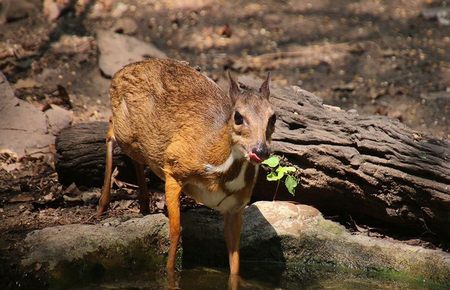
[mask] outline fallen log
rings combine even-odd
[[[57,151],[55,161],[55,167],[58,174],[59,182],[64,185],[69,185],[74,182],[79,186],[94,187],[98,187],[102,186],[103,182],[106,153],[105,139],[108,126],[108,122],[92,122],[90,123],[84,123],[75,125],[64,130],[57,137],[55,142]],[[132,182],[135,180],[133,165],[131,159],[125,155],[121,153],[120,148],[116,146],[113,153],[113,163],[120,173],[120,178],[127,181]]]
[[[313,205],[325,213],[344,213],[412,230],[419,234],[427,232],[450,238],[450,142],[446,140],[438,140],[411,129],[398,121],[382,116],[361,116],[354,110],[345,111],[337,107],[324,105],[321,99],[297,87],[273,88],[271,100],[277,108],[278,119],[273,140],[273,148],[276,154],[285,156],[289,162],[298,167],[299,184],[295,197],[282,190],[277,194],[277,199],[298,201],[302,203]],[[63,131],[56,140],[57,155],[56,166],[62,184],[76,183],[91,186],[100,186],[103,178],[104,142],[107,123],[89,123],[76,125]],[[254,194],[255,199],[272,200],[276,185],[265,181],[264,174],[260,174]],[[116,154],[115,162],[123,168],[119,171],[135,172],[124,156]],[[242,82],[252,86],[259,82],[246,77]]]

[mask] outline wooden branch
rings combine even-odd
[[[361,116],[354,110],[346,111],[336,107],[324,105],[319,98],[297,87],[272,89],[272,101],[278,109],[278,118],[276,131],[273,137],[273,148],[276,153],[287,157],[288,161],[299,168],[298,174],[300,183],[294,198],[286,192],[279,192],[278,198],[298,201],[304,203],[314,205],[325,213],[347,213],[370,220],[385,222],[392,225],[412,229],[419,233],[432,232],[450,238],[450,142],[431,138],[409,128],[397,121],[381,116]],[[56,167],[62,183],[67,184],[73,181],[87,185],[100,185],[103,177],[104,141],[105,123],[79,124],[63,131],[56,141],[58,155]],[[275,184],[265,181],[264,174],[260,174],[254,194],[255,199],[272,199],[275,189]],[[131,166],[128,170],[123,156],[116,157],[115,162],[124,166],[121,171],[135,172]],[[245,77],[244,83],[257,87],[260,82]]]

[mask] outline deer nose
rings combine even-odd
[[[258,156],[261,160],[264,160],[268,158],[270,154],[270,152],[266,144],[258,144],[254,149],[253,147],[252,152]]]

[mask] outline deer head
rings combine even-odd
[[[270,156],[270,149],[271,137],[274,130],[276,120],[276,116],[272,107],[269,101],[270,93],[270,74],[269,72],[266,79],[258,90],[251,89],[246,87],[240,88],[229,72],[229,94],[234,104],[234,109],[230,121],[230,125],[232,129],[232,142],[233,148],[237,150],[249,161],[253,163],[259,163]]]

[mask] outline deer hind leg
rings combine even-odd
[[[240,239],[242,224],[242,220],[243,210],[238,210],[240,211],[229,213],[224,214],[224,229],[225,239],[228,250],[230,270],[230,275],[238,275],[239,273],[240,260],[239,255]]]
[[[144,165],[135,161],[132,163],[134,163],[136,174],[137,180],[139,187],[138,200],[140,208],[140,212],[144,215],[146,215],[150,213],[149,204],[150,199],[149,198],[149,194],[146,181],[145,178]]]
[[[105,170],[104,183],[103,185],[97,213],[97,217],[103,214],[108,206],[110,201],[111,182],[112,170],[113,144],[115,139],[114,135],[113,130],[114,129],[112,119],[109,119],[109,127],[106,138],[106,155]]]
[[[170,229],[169,234],[170,244],[168,257],[167,264],[167,268],[168,272],[173,274],[175,267],[176,256],[177,248],[180,238],[180,200],[181,186],[178,181],[171,176],[166,173],[165,182],[165,186],[166,204],[168,212],[169,222],[169,227]]]

